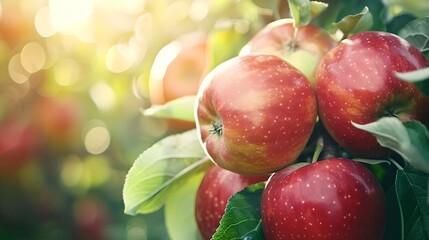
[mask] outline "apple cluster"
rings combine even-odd
[[[337,43],[320,28],[310,25],[295,29],[291,20],[279,20],[268,25],[253,37],[237,56],[219,65],[206,75],[198,91],[195,109],[196,126],[200,141],[206,153],[216,165],[205,176],[197,194],[196,218],[200,230],[205,239],[209,239],[215,231],[230,196],[252,183],[265,180],[270,176],[262,196],[261,211],[263,231],[267,239],[383,239],[386,220],[386,204],[383,190],[379,182],[363,164],[337,156],[311,163],[297,163],[313,132],[318,121],[337,144],[346,150],[350,157],[385,158],[392,153],[379,145],[374,136],[356,128],[352,123],[367,124],[383,117],[397,117],[402,121],[417,120],[427,124],[429,120],[429,99],[413,85],[397,78],[395,72],[407,72],[428,66],[428,62],[418,49],[394,34],[372,31],[357,33]]]

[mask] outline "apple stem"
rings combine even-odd
[[[316,148],[315,149],[312,159],[312,163],[318,162],[317,161],[324,147],[324,142],[323,137],[319,137],[317,140]]]
[[[299,29],[298,27],[294,27],[294,31],[292,39],[291,44],[290,46],[292,51],[295,51],[295,49],[297,45],[297,38]]]

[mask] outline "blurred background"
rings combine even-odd
[[[182,96],[195,94],[202,77],[217,64],[236,55],[255,32],[274,19],[272,9],[281,9],[277,17],[289,16],[286,1],[230,0],[0,0],[0,239],[59,239],[63,240],[134,239],[168,239],[162,210],[150,215],[128,216],[123,213],[122,190],[126,174],[139,154],[166,135],[181,132],[194,127],[193,123],[151,118],[143,115],[142,110]],[[355,14],[361,10],[360,2],[358,10],[352,9]],[[404,3],[409,1],[383,1]]]
[[[251,21],[258,22],[260,15],[251,1],[174,0],[0,0],[0,239],[92,239],[168,239],[164,224],[162,211],[144,216],[128,216],[123,213],[122,189],[126,173],[141,152],[166,135],[192,128],[193,124],[144,117],[141,110],[183,95],[194,94],[203,75],[216,63],[235,55],[251,33]]]

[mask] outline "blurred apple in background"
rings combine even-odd
[[[18,119],[8,119],[0,123],[0,178],[9,176],[14,174],[23,166],[33,160],[41,145],[37,130],[33,126],[23,122]]]
[[[80,144],[80,129],[82,125],[81,113],[77,102],[70,99],[50,98],[39,98],[34,106],[34,113],[35,123],[47,140],[47,143],[51,144],[54,148],[61,149],[73,149]]]
[[[161,104],[186,95],[195,95],[205,72],[207,64],[206,55],[207,45],[205,33],[200,32],[193,32],[184,35],[164,46],[158,53],[151,68],[150,77],[150,97],[152,104]]]
[[[20,3],[19,1],[2,1],[0,7],[0,40],[5,42],[11,49],[29,40],[32,36],[36,34],[33,23],[33,16],[26,13],[19,7]]]
[[[151,68],[149,82],[150,98],[152,105],[162,104],[180,97],[191,95],[196,95],[200,84],[206,72],[208,64],[207,51],[208,46],[207,41],[207,36],[201,32],[192,32],[181,36],[163,47],[158,53]],[[191,122],[172,120],[168,120],[172,132],[178,132],[194,128],[195,124]]]

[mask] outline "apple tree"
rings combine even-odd
[[[206,36],[205,66],[199,65],[196,80],[199,88],[144,110],[143,114],[155,118],[191,122],[191,129],[166,136],[138,156],[125,179],[123,194],[126,215],[147,214],[164,209],[166,225],[170,239],[429,239],[429,129],[429,10],[425,1],[366,1],[252,0],[247,2],[239,17],[250,24],[243,33],[243,21],[234,21],[234,31],[210,29]],[[164,67],[165,76],[172,67]],[[186,67],[182,62],[174,68]],[[168,76],[181,77],[172,72]]]

